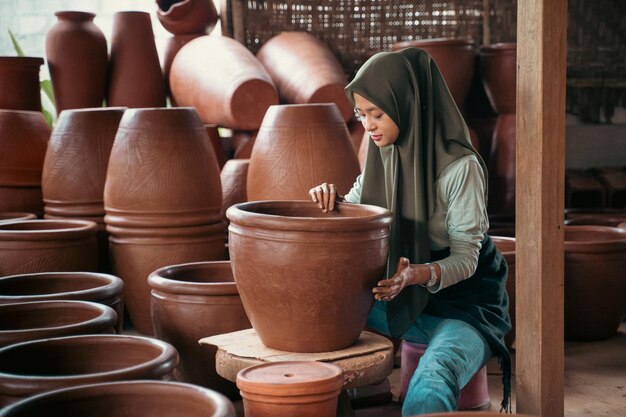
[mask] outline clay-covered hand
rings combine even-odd
[[[343,197],[338,194],[336,188],[337,187],[333,184],[324,183],[315,187],[314,187],[309,190],[309,194],[313,202],[317,204],[320,209],[324,212],[332,211],[335,206],[335,202],[339,202],[343,201]]]
[[[391,301],[407,286],[413,284],[414,272],[410,266],[410,260],[404,257],[401,257],[398,262],[397,272],[390,278],[385,279],[378,282],[378,286],[372,290],[375,295],[375,299],[383,301]]]

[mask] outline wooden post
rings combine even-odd
[[[516,412],[545,417],[564,417],[564,407],[563,272],[564,249],[563,245],[564,189],[564,162],[567,0],[518,0],[517,56],[516,187],[516,295],[517,299],[516,376]]]

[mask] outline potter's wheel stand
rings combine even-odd
[[[354,346],[344,349],[330,352],[314,353],[296,353],[281,351],[269,348],[263,345],[254,329],[247,329],[240,331],[213,336],[201,339],[198,343],[217,346],[216,361],[216,370],[218,374],[228,380],[235,382],[237,373],[247,367],[268,362],[293,361],[319,361],[331,363],[341,367],[344,373],[344,390],[359,387],[378,382],[390,375],[393,369],[393,345],[389,340],[382,336],[364,330]],[[345,415],[351,415],[351,410],[344,410],[340,414]],[[343,397],[347,399],[345,393]]]

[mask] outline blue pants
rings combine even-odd
[[[492,351],[483,337],[474,327],[460,320],[442,318],[421,314],[410,328],[400,338],[415,343],[429,344],[412,377],[403,403],[402,416],[406,417],[430,413],[456,411],[460,391],[474,375],[479,370],[483,367],[492,356]],[[386,314],[386,303],[376,300],[374,306],[368,318],[367,327],[389,336]]]

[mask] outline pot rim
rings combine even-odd
[[[44,59],[41,57],[17,56],[0,56],[0,65],[4,65],[19,66],[21,67],[26,66],[38,67],[44,64]],[[4,109],[2,111],[12,111],[14,110]],[[29,111],[33,113],[37,113],[39,112],[33,111]]]
[[[626,229],[621,229],[617,227],[589,225],[565,225],[564,232],[570,231],[579,232],[588,232],[591,236],[599,232],[611,233],[615,235],[615,239],[607,239],[599,240],[595,239],[580,241],[582,240],[569,241],[564,238],[564,245],[565,253],[570,252],[600,252],[604,253],[622,251],[626,250]]]
[[[171,265],[160,268],[151,273],[148,278],[148,282],[154,291],[177,294],[192,295],[217,296],[239,295],[233,276],[233,281],[211,282],[186,281],[182,279],[173,279],[163,275],[173,271],[180,272],[199,269],[211,274],[213,270],[216,274],[220,274],[222,269],[228,266],[231,272],[232,277],[231,261],[204,261],[200,262],[195,262]]]
[[[17,240],[24,241],[31,241],[73,239],[84,237],[85,238],[95,236],[99,226],[94,221],[71,219],[35,219],[33,220],[17,220],[0,223],[0,241],[13,241]],[[13,229],[10,227],[16,225],[51,226],[57,226],[56,228],[36,229]]]
[[[403,40],[396,42],[392,45],[392,48],[405,47],[404,44],[406,47],[410,47],[431,46],[435,47],[442,46],[448,46],[457,47],[461,46],[465,47],[470,46],[471,48],[467,51],[473,51],[474,44],[476,43],[472,40],[460,37],[442,37],[438,38],[431,38],[415,39]]]

